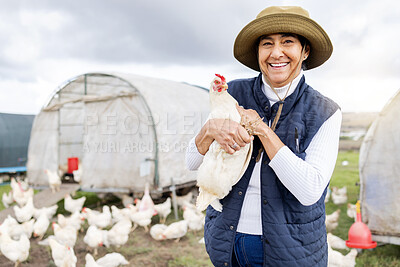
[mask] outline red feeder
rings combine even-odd
[[[72,174],[74,170],[78,170],[79,159],[76,157],[71,157],[73,158],[68,158],[68,173]]]
[[[349,240],[346,241],[346,246],[352,248],[368,249],[375,248],[378,244],[374,241],[372,241],[371,234],[370,230],[369,230],[368,226],[361,221],[360,202],[361,201],[357,201],[356,205],[356,209],[357,213],[356,222],[351,226],[349,230],[348,235]]]

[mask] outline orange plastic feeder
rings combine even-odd
[[[362,222],[361,220],[360,201],[357,201],[356,205],[356,209],[357,213],[356,221],[350,228],[348,234],[348,239],[350,239],[346,241],[346,246],[352,248],[368,249],[375,248],[378,244],[374,241],[372,241],[371,233],[367,225]]]
[[[73,158],[68,158],[68,173],[72,174],[74,170],[78,170],[78,167],[79,161],[78,157],[71,157]]]

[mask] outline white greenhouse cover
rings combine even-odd
[[[60,87],[49,102],[36,117],[32,129],[28,154],[27,171],[29,182],[34,185],[48,185],[45,169],[57,171],[60,166],[66,166],[69,158],[78,156],[82,173],[81,188],[120,188],[135,191],[143,190],[145,183],[149,182],[153,188],[164,188],[171,185],[171,178],[177,185],[196,181],[196,172],[187,171],[185,164],[185,153],[188,142],[199,130],[209,114],[209,99],[208,92],[201,88],[183,83],[129,74],[109,74],[93,73],[78,76]],[[158,164],[158,178],[156,174],[156,164]],[[158,144],[158,152],[156,148],[156,140]]]
[[[373,235],[374,240],[379,241],[400,244],[400,182],[400,125],[399,121],[400,117],[400,91],[388,103],[380,113],[369,129],[364,139],[360,149],[360,157],[359,161],[360,173],[360,184],[361,182],[360,195],[363,221],[367,224]]]

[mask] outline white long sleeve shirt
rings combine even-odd
[[[337,110],[329,119],[324,122],[311,141],[306,151],[305,161],[299,158],[286,146],[282,147],[270,162],[269,165],[274,171],[282,183],[299,201],[303,205],[311,205],[315,203],[319,200],[329,181],[334,169],[338,152],[339,139],[342,116],[341,111]],[[238,226],[237,231],[250,234],[262,234],[261,215],[261,199],[260,182],[261,160],[255,166],[245,195]],[[195,142],[194,137],[189,144],[186,154],[186,164],[189,170],[197,170],[202,163],[203,157],[198,151]],[[270,101],[271,105],[279,100],[273,91],[263,79],[262,89]],[[289,95],[294,91],[303,74],[302,71],[293,81],[288,94]],[[286,93],[288,85],[281,88],[274,88],[282,99]]]

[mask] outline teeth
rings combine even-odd
[[[285,63],[271,64],[273,63],[269,64],[273,67],[280,67],[285,66],[289,63]]]

